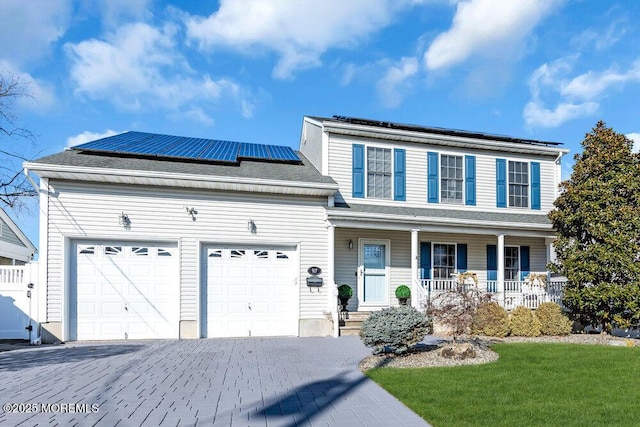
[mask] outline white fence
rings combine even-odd
[[[440,279],[432,279],[428,280],[420,280],[417,285],[418,291],[418,305],[423,307],[426,302],[431,300],[440,294],[453,291],[457,289],[461,286],[477,286],[480,291],[484,291],[491,295],[492,299],[500,304],[507,310],[511,310],[518,306],[524,306],[531,309],[535,309],[541,304],[545,302],[553,302],[561,305],[563,293],[564,282],[560,282],[552,281],[545,284],[533,284],[528,281],[505,281],[503,289],[499,289],[498,282],[494,281],[479,282],[477,285],[460,285],[456,280]]]
[[[37,290],[38,264],[34,262],[21,266],[0,266],[0,339],[18,339],[27,340],[35,338],[37,331],[37,325],[35,320],[38,302],[36,295]],[[32,330],[30,334],[29,325]]]

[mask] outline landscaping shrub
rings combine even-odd
[[[365,345],[373,348],[374,354],[389,352],[400,354],[404,353],[421,341],[424,337],[432,331],[432,322],[422,313],[410,306],[397,306],[383,309],[372,313],[369,318],[364,321],[360,333],[360,337]]]
[[[572,327],[572,323],[567,316],[563,313],[561,308],[558,304],[551,302],[541,303],[535,311],[535,317],[539,320],[541,327],[541,333],[544,335],[567,335],[571,333]]]
[[[523,306],[517,306],[511,313],[510,320],[511,318],[511,335],[516,336],[530,337],[541,336],[541,327],[540,322],[533,313],[533,311]]]
[[[510,332],[510,320],[507,311],[496,302],[486,302],[479,306],[473,316],[472,333],[482,335],[497,337],[505,337]]]

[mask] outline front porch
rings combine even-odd
[[[388,224],[378,224],[379,228],[356,227],[352,222],[346,226],[329,225],[328,229],[331,252],[329,269],[335,285],[348,284],[354,291],[347,308],[350,313],[369,312],[400,304],[394,293],[398,286],[405,285],[411,289],[410,304],[420,310],[424,310],[427,303],[443,293],[454,290],[459,286],[457,279],[459,273],[474,273],[479,290],[489,293],[493,299],[509,311],[521,305],[534,310],[543,302],[561,303],[564,282],[552,279],[546,270],[547,263],[551,260],[553,236],[548,231],[532,230],[485,230],[477,228],[423,226],[419,228],[398,230]],[[329,304],[335,316],[336,326],[343,321],[334,295]],[[531,280],[531,274],[535,274],[540,280]]]

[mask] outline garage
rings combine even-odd
[[[295,247],[208,247],[204,252],[206,259],[206,273],[202,291],[203,309],[202,336],[207,337],[291,336],[298,336],[298,309],[299,293],[297,280],[298,274],[297,251]]]
[[[70,323],[69,334],[71,340],[104,340],[178,338],[179,314],[179,276],[178,249],[176,244],[163,244],[144,242],[77,242],[72,245],[73,254],[70,287]]]

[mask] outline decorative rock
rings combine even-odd
[[[440,354],[442,357],[459,360],[464,360],[470,358],[475,358],[477,354],[475,348],[472,344],[468,343],[462,343],[460,344],[455,344],[447,345],[443,346],[440,350]]]

